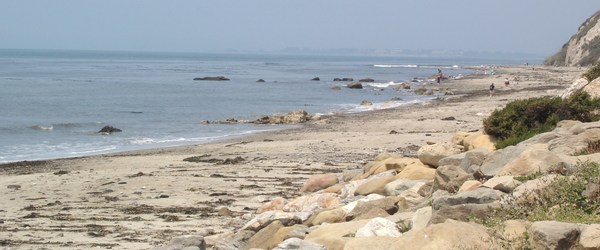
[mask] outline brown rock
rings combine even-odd
[[[300,192],[312,192],[327,188],[334,185],[338,183],[338,179],[337,175],[333,174],[321,174],[319,175],[314,175],[312,176],[308,179],[300,190]]]

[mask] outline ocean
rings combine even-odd
[[[426,81],[440,69],[447,75],[470,74],[469,70],[463,69],[463,65],[500,64],[515,64],[519,62],[464,58],[432,57],[297,55],[275,54],[221,54],[27,50],[26,50],[0,50],[0,163],[82,156],[131,150],[199,144],[260,131],[282,129],[284,125],[233,124],[206,124],[202,122],[228,119],[253,120],[265,115],[281,114],[297,110],[305,110],[312,114],[324,114],[358,112],[392,107],[431,100],[436,96],[419,96],[410,91],[393,88],[403,82]],[[333,80],[346,77],[375,79],[374,83],[365,83],[364,89],[347,89],[346,83]],[[106,124],[121,129],[120,133],[104,135],[97,132]],[[194,81],[194,77],[225,76],[230,81]],[[362,100],[372,101],[373,106],[360,106]],[[311,81],[318,76],[321,81]]]

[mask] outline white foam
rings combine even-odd
[[[396,83],[393,81],[389,81],[391,82],[383,83],[366,83],[367,86],[369,86],[377,88],[388,88],[392,86],[400,85],[402,83]]]
[[[408,64],[375,64],[374,67],[387,68],[418,68],[419,66],[420,65]]]

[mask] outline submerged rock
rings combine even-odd
[[[107,126],[103,127],[99,132],[98,130],[98,133],[103,134],[111,134],[117,132],[122,132],[122,130],[114,127],[112,126]]]
[[[223,76],[209,76],[207,77],[199,77],[192,79],[195,80],[212,81],[226,81],[230,80],[230,79]]]

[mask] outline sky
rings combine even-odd
[[[388,0],[251,0],[174,0],[170,1],[146,0],[15,0],[0,0],[0,48],[11,49],[63,49],[86,50],[138,51],[193,52],[258,51],[274,51],[290,48],[302,48],[316,50],[340,49],[445,50],[459,50],[489,52],[527,53],[549,55],[558,51],[577,30],[584,21],[600,9],[600,0],[508,0],[496,1],[474,0],[420,0],[416,1]]]

